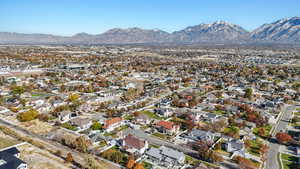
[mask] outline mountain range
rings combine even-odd
[[[252,43],[257,42],[280,43],[293,43],[300,44],[300,17],[293,17],[291,18],[286,18],[267,24],[265,24],[250,32],[238,25],[222,21],[218,21],[210,24],[202,24],[194,26],[190,26],[184,29],[170,33],[157,29],[151,29],[131,28],[125,29],[115,28],[107,31],[101,34],[93,35],[85,33],[79,33],[72,36],[60,36],[45,34],[28,34],[5,32],[0,32],[0,44],[128,44],[151,43],[212,43]]]

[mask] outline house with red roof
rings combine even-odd
[[[175,123],[168,121],[164,121],[162,120],[157,123],[156,124],[156,128],[159,132],[169,134],[167,135],[171,135],[178,134],[180,127],[180,126],[175,124]]]
[[[123,119],[119,117],[114,117],[116,118],[110,118],[112,119],[105,120],[105,123],[103,127],[104,128],[106,132],[110,132],[119,127],[122,125],[123,125]]]
[[[128,134],[122,141],[122,148],[126,151],[132,154],[141,155],[147,150],[149,146],[148,141],[144,140],[142,140],[138,138],[131,134]]]

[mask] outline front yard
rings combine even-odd
[[[259,157],[260,155],[260,148],[263,144],[262,141],[261,141],[257,139],[255,140],[251,140],[249,141],[250,145],[247,149],[247,153],[248,152],[251,154]]]
[[[169,137],[167,135],[157,132],[156,132],[152,134],[153,136],[158,137],[164,140],[165,140]]]
[[[153,112],[149,111],[145,110],[147,111],[143,111],[139,112],[149,117],[150,118],[159,120],[163,120],[164,118],[157,115]]]
[[[262,127],[258,127],[253,129],[253,133],[256,135],[259,135],[259,130],[262,129],[264,130],[264,135],[262,135],[266,137],[270,135],[270,132],[272,128],[272,126],[268,124],[269,125],[266,125]]]
[[[283,166],[283,169],[298,169],[300,165],[300,164],[297,164],[298,161],[299,163],[299,157],[294,156],[286,154],[281,154],[281,158]]]
[[[113,161],[114,162],[122,165],[125,166],[128,160],[128,155],[126,153],[120,152],[122,151],[118,149],[118,148],[114,146],[114,147],[111,148],[101,153],[100,156],[110,161]]]

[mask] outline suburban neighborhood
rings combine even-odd
[[[33,165],[46,166],[50,168],[110,168],[147,169],[215,169],[219,168],[272,169],[281,167],[285,169],[295,169],[300,167],[300,84],[299,52],[291,50],[288,56],[284,50],[273,49],[272,53],[267,49],[257,50],[250,55],[252,49],[239,49],[239,59],[233,59],[231,54],[236,53],[234,48],[213,49],[195,48],[178,48],[98,46],[87,47],[65,46],[0,46],[0,53],[0,150],[0,168],[7,169],[14,168],[21,169],[34,168]],[[269,52],[268,58],[263,55]]]

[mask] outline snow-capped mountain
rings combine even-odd
[[[0,32],[0,44],[122,44],[145,43],[200,43],[227,43],[225,42],[234,43],[255,43],[263,42],[274,43],[300,43],[300,17],[282,19],[270,24],[265,24],[251,32],[250,33],[241,27],[237,25],[222,21],[218,21],[210,24],[202,24],[194,26],[190,26],[184,29],[170,33],[157,29],[142,29],[137,27],[124,29],[118,28],[109,30],[101,34],[93,35],[85,33],[79,33],[72,36],[58,36],[46,34],[28,34],[4,32]]]
[[[218,21],[211,24],[202,24],[188,27],[180,31],[175,32],[172,34],[174,39],[178,41],[189,42],[221,42],[232,41],[243,40],[247,36],[248,32],[240,26],[226,22],[222,21]]]
[[[255,40],[277,41],[292,42],[300,42],[300,17],[291,17],[293,18],[288,18],[282,19],[270,24],[265,24],[251,32],[251,38]]]

